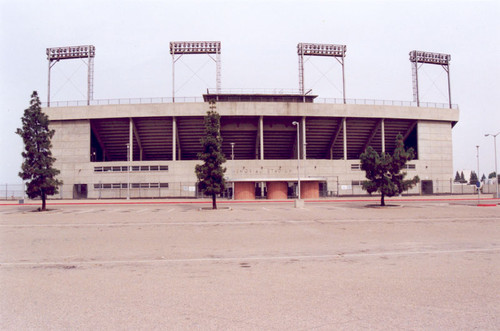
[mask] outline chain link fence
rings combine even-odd
[[[6,200],[4,201],[13,200],[19,200],[24,198],[25,196],[24,189],[24,185],[22,184],[1,184],[0,187],[0,200]]]
[[[59,189],[59,194],[50,198],[55,199],[65,198],[70,199],[124,199],[128,197],[132,199],[179,198],[211,198],[198,191],[196,182],[142,183],[130,183],[130,189],[127,183],[115,183],[77,184],[73,185],[73,192],[67,192],[68,187],[64,186]],[[465,183],[457,183],[451,179],[447,180],[423,180],[402,195],[464,195],[477,194],[477,186]],[[340,180],[336,177],[327,177],[325,181],[319,182],[319,198],[326,198],[352,196],[368,196],[367,192],[362,189],[362,181],[350,181]],[[26,198],[23,184],[0,184],[0,200],[7,201],[20,200]],[[267,199],[267,191],[266,186],[256,180],[255,195],[257,199]],[[480,189],[482,194],[494,194],[496,190],[496,183],[493,179],[483,184]],[[289,182],[288,198],[297,198],[297,182]],[[231,199],[233,195],[232,186],[229,182],[224,192],[219,197]]]

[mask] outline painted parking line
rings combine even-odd
[[[384,257],[395,256],[403,256],[447,254],[482,253],[493,253],[500,252],[500,248],[472,248],[468,249],[427,250],[411,251],[397,251],[375,252],[343,253],[315,255],[285,255],[263,256],[216,257],[186,258],[170,259],[162,258],[134,260],[103,260],[81,261],[49,261],[31,262],[27,261],[19,262],[0,262],[0,266],[64,266],[71,265],[75,266],[96,265],[117,265],[140,264],[164,264],[187,263],[220,262],[260,261],[264,262],[281,261],[289,261],[330,260],[334,259],[355,258]]]
[[[456,217],[429,218],[397,219],[386,218],[374,219],[332,219],[286,220],[278,220],[274,219],[266,220],[244,220],[222,221],[192,221],[152,222],[125,222],[93,223],[68,223],[20,224],[0,224],[0,228],[32,228],[55,227],[107,227],[144,226],[199,226],[222,225],[266,225],[289,224],[314,224],[318,223],[335,225],[333,224],[358,223],[402,223],[437,222],[478,222],[482,221],[493,222],[500,222],[500,219],[496,216],[487,216],[483,217],[466,217],[462,218]]]

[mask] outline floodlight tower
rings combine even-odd
[[[419,65],[428,64],[441,65],[447,74],[448,82],[448,90],[449,108],[452,109],[451,97],[450,80],[449,63],[451,59],[451,55],[447,54],[418,51],[414,50],[409,53],[410,58],[410,62],[415,63],[412,67],[413,87],[414,101],[418,102],[417,103],[417,107],[421,106],[420,105],[418,79],[418,73]]]
[[[93,85],[94,67],[95,47],[92,45],[85,45],[81,46],[73,46],[61,47],[47,48],[46,51],[48,62],[48,86],[47,107],[50,107],[50,89],[51,73],[51,69],[57,62],[61,60],[76,59],[87,59],[88,74],[87,77],[87,105],[89,105],[91,100],[93,100]]]
[[[170,53],[172,56],[172,94],[173,102],[175,102],[175,64],[183,55],[192,54],[207,54],[216,64],[216,89],[217,93],[220,93],[221,85],[221,41],[178,41],[176,42],[170,42]],[[215,58],[211,56],[214,54]]]
[[[305,96],[304,75],[304,56],[314,56],[333,57],[341,64],[342,68],[342,85],[343,99],[344,105],[346,102],[345,85],[344,62],[346,50],[346,45],[326,44],[302,43],[297,44],[297,50],[299,58],[299,86],[301,94]]]

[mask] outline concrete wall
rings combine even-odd
[[[418,148],[419,152],[418,171],[419,175],[422,180],[438,179],[443,180],[454,177],[453,169],[452,138],[451,124],[447,122],[418,121]]]
[[[58,178],[63,180],[63,184],[60,188],[58,197],[65,198],[73,198],[73,185],[85,183],[91,181],[93,170],[93,166],[89,163],[90,153],[90,126],[88,120],[72,120],[68,121],[58,121],[50,123],[50,128],[56,130],[52,140],[52,152],[56,160],[53,166],[62,172]]]

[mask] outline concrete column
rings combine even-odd
[[[344,160],[347,160],[347,127],[346,122],[347,124],[347,118],[345,118],[345,119],[343,122],[343,144]]]
[[[260,146],[260,159],[263,160],[264,160],[264,143],[263,120],[263,116],[260,116],[259,119],[259,130]]]
[[[287,196],[288,186],[287,182],[275,181],[271,181],[273,182],[267,182],[267,198],[272,200],[281,199],[287,199]]]
[[[133,161],[133,125],[132,118],[129,118],[129,137],[130,155],[130,160],[128,161]]]
[[[306,137],[306,118],[304,115],[302,118],[302,139],[302,145],[301,143],[302,149],[302,159],[306,160],[306,150],[307,146]]]
[[[173,117],[172,120],[172,160],[175,161],[176,161],[176,157],[177,141],[177,126],[176,117]]]
[[[234,182],[234,194],[235,200],[255,200],[255,182]]]
[[[381,126],[381,136],[382,150],[382,154],[386,153],[385,152],[385,119],[382,119]]]

